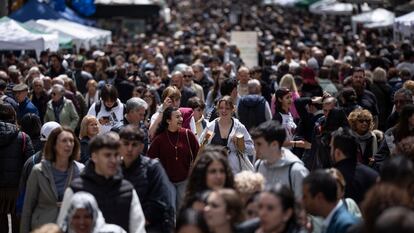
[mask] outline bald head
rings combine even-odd
[[[177,88],[181,90],[181,89],[183,85],[183,73],[179,71],[174,71],[172,74],[170,83],[172,86],[176,86]]]
[[[240,67],[237,74],[237,78],[239,82],[239,83],[243,84],[247,84],[250,79],[250,73],[249,75],[250,70],[246,67],[242,66],[243,67]]]

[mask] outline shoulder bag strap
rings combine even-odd
[[[66,181],[64,189],[66,192],[66,190],[69,186],[72,180],[73,176],[74,169],[76,169],[73,167],[77,165],[73,162],[72,161],[72,166],[70,168],[69,174]],[[62,204],[62,203],[63,202],[59,201],[57,202],[56,203],[57,207],[60,208]]]
[[[256,172],[259,172],[259,169],[261,165],[262,161],[261,158],[258,162],[258,163],[255,168]]]
[[[298,162],[294,162],[290,164],[289,167],[288,173],[289,179],[290,190],[291,189],[293,192],[293,187],[292,183],[291,174],[292,167],[293,167],[295,163],[296,163]]]
[[[187,141],[191,155],[191,160],[190,164],[191,162],[190,166],[191,168],[194,158],[192,150],[191,145],[188,134],[188,129],[186,129],[186,135]]]

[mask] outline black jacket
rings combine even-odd
[[[358,99],[357,100],[359,105],[363,108],[369,110],[374,117],[378,116],[379,112],[377,103],[377,99],[375,95],[371,92],[367,90],[364,90],[362,94],[357,95]]]
[[[50,99],[50,95],[49,97],[45,90],[43,91],[41,95],[38,97],[32,92],[31,96],[31,100],[32,102],[38,110],[39,112],[39,116],[42,122],[43,122],[45,113],[46,113],[47,108],[47,104]]]
[[[77,88],[80,93],[85,94],[87,91],[87,85],[86,85],[89,80],[93,79],[93,75],[88,72],[81,70],[77,70],[73,73]]]
[[[24,133],[19,131],[16,125],[4,122],[0,122],[0,188],[17,188],[19,184],[20,177],[23,166],[28,157],[32,155],[34,152],[31,140],[29,136]]]
[[[263,96],[257,95],[250,95],[250,94],[240,98],[239,103],[237,109],[238,113],[238,117],[241,123],[245,126],[248,131],[252,128],[257,126],[266,121],[265,110],[266,112],[266,100]]]
[[[387,130],[395,126],[398,122],[399,118],[399,113],[395,111],[392,113],[391,114],[387,119],[385,130]]]
[[[310,97],[301,97],[303,98],[296,99],[294,103],[297,111],[300,117],[300,121],[296,130],[295,134],[299,137],[304,139],[309,142],[312,142],[312,133],[315,126],[316,121],[321,117],[323,116],[323,112],[321,111],[316,114],[309,113],[306,108],[306,104],[307,105],[313,102],[312,101]]]
[[[351,159],[344,159],[335,164],[334,167],[338,169],[344,177],[346,183],[345,190],[345,198],[352,198],[356,203],[360,203],[364,198],[365,193],[371,188],[371,186],[375,184],[379,175],[376,171],[369,167],[365,165],[356,162]]]
[[[80,153],[80,162],[84,164],[86,164],[89,160],[91,155],[90,153],[89,146],[89,142],[90,140],[88,136],[84,136],[80,141],[81,150]]]
[[[96,199],[99,207],[107,223],[110,223],[118,225],[125,229],[129,229],[130,210],[134,189],[131,183],[123,178],[121,171],[111,178],[107,179],[105,177],[98,175],[95,171],[95,167],[94,163],[90,161],[81,174],[80,178],[73,180],[70,186],[74,193],[81,191],[85,191],[91,193]]]
[[[380,130],[385,131],[386,129],[386,122],[387,118],[390,114],[393,106],[392,101],[392,89],[390,85],[386,82],[380,82],[374,81],[374,83],[370,85],[370,89],[372,93],[376,96],[378,103],[377,101],[379,113],[378,125]]]
[[[117,78],[115,81],[114,85],[118,91],[119,95],[119,99],[120,99],[122,103],[126,103],[132,96],[132,93],[135,86],[133,83],[127,80],[124,80]]]
[[[146,220],[150,223],[146,228],[150,232],[169,232],[172,230],[174,221],[174,208],[171,202],[170,191],[168,188],[168,177],[159,161],[140,155],[133,163],[130,167],[126,168],[124,164],[122,164],[122,169],[124,178],[132,183],[139,197]]]
[[[180,91],[181,91],[181,103],[180,107],[188,107],[188,99],[192,98],[190,97],[195,97],[196,95],[196,94],[192,89],[187,87],[183,87]]]
[[[202,79],[199,81],[195,80],[194,82],[198,84],[203,88],[204,96],[207,96],[209,91],[212,86],[213,86],[214,82],[212,79],[208,78],[206,74],[204,74]]]

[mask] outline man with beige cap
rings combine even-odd
[[[13,90],[15,96],[16,102],[18,102],[17,119],[18,123],[24,115],[28,113],[33,113],[39,116],[39,114],[38,110],[31,101],[28,97],[28,87],[25,83],[22,83],[15,85],[12,90]]]

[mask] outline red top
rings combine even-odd
[[[191,162],[194,161],[199,149],[199,145],[197,140],[193,133],[189,129],[182,128],[177,132],[173,133],[167,130],[160,134],[156,136],[151,144],[147,154],[151,158],[158,158],[163,166],[171,182],[179,182],[184,181],[188,177],[190,165]],[[187,140],[186,130],[188,134],[189,144]],[[193,155],[193,159],[191,155],[190,147]],[[176,145],[177,151],[175,148]]]

